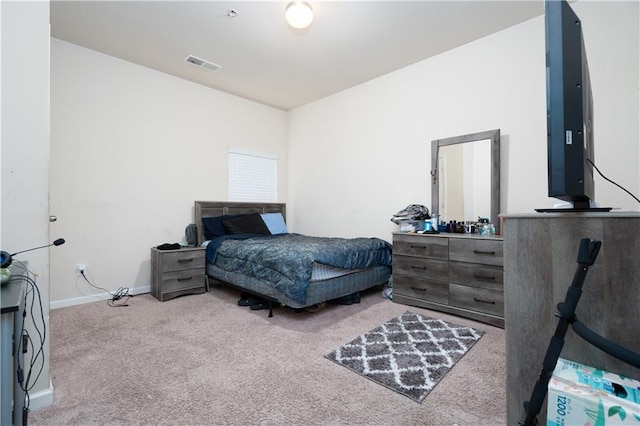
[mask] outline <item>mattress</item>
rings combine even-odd
[[[311,276],[311,281],[320,281],[325,280],[363,271],[363,269],[345,269],[322,264],[314,262]]]

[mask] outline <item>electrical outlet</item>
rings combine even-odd
[[[76,276],[79,276],[86,272],[86,264],[81,263],[76,265]]]

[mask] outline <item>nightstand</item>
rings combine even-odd
[[[175,250],[159,250],[154,246],[151,250],[151,295],[161,301],[166,301],[179,296],[193,294],[199,294],[205,292],[206,288],[205,275],[205,265],[206,247],[187,247]]]

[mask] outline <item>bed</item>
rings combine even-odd
[[[361,291],[388,283],[391,273],[391,244],[378,238],[356,238],[352,239],[311,237],[289,233],[286,229],[274,231],[277,235],[256,235],[239,231],[232,235],[220,235],[212,230],[213,223],[217,226],[225,217],[225,227],[232,222],[247,220],[250,216],[277,217],[286,218],[286,205],[282,203],[267,203],[195,201],[194,212],[198,245],[207,244],[206,274],[208,282],[229,285],[269,301],[269,316],[272,316],[272,306],[281,304],[296,309],[305,309]],[[312,271],[306,271],[312,257],[314,261]]]

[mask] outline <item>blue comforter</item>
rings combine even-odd
[[[282,234],[280,235],[229,235],[212,240],[207,247],[207,260],[222,270],[248,275],[268,283],[290,298],[302,304],[306,303],[306,293],[311,277],[313,262],[346,269],[359,269],[382,265],[391,266],[391,244],[378,238],[345,238],[311,237],[298,234]]]

